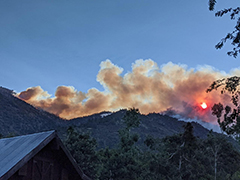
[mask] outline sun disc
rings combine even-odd
[[[207,108],[207,105],[204,101],[201,105],[202,108],[205,109]]]

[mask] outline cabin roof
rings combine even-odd
[[[55,131],[47,131],[49,132],[44,132],[27,135],[20,136],[9,138],[0,139],[0,179],[6,175],[8,177],[15,173],[15,172],[34,156],[44,147],[52,140],[55,138],[59,141],[60,141],[60,145],[67,156],[70,160],[74,167],[80,175],[81,177],[85,177],[85,174],[83,174],[82,170],[78,167],[75,161],[70,154],[63,145],[59,138],[58,139],[57,135]]]

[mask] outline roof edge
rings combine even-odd
[[[49,143],[54,139],[56,139],[62,149],[66,155],[77,172],[83,180],[92,180],[82,171],[81,167],[79,167],[76,161],[72,156],[61,140],[58,136],[56,131],[54,130],[50,130],[52,131],[46,131],[46,133],[49,132],[51,132],[42,142],[31,151],[25,156],[17,163],[13,166],[10,170],[0,177],[0,180],[6,180],[12,176],[15,173],[24,165],[39,152]],[[43,133],[45,132],[42,132],[38,133],[32,133],[34,134],[38,134]],[[32,134],[27,134],[29,135],[24,135],[22,136],[27,136]]]
[[[0,180],[7,180],[9,178],[19,169],[27,162],[33,157],[41,150],[51,141],[56,137],[57,137],[56,131],[54,130],[50,130],[52,131],[45,131],[48,132],[53,132],[47,136],[43,141],[30,152],[17,163],[13,166],[10,170],[0,177]],[[38,133],[32,133],[35,134],[40,134]],[[25,136],[29,136],[27,135],[22,135]],[[39,132],[42,133],[44,132]],[[31,135],[30,133],[29,135]]]

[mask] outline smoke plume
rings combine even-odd
[[[127,73],[123,74],[123,69],[113,64],[109,59],[100,63],[100,69],[97,76],[97,81],[104,87],[104,92],[94,88],[90,89],[85,93],[77,90],[73,87],[67,86],[59,86],[56,90],[54,98],[51,96],[39,86],[30,88],[18,94],[18,97],[34,106],[55,114],[63,118],[70,119],[104,111],[115,111],[124,108],[134,107],[139,109],[141,113],[146,114],[153,112],[161,112],[178,114],[187,118],[196,118],[206,122],[216,123],[216,118],[211,115],[211,108],[214,103],[223,102],[230,102],[229,95],[222,95],[216,91],[206,94],[206,90],[213,81],[217,79],[232,75],[220,72],[209,66],[202,66],[195,69],[189,69],[187,66],[170,62],[159,67],[157,63],[151,60],[137,60],[132,65],[132,71]],[[202,109],[200,105],[203,101],[208,105],[208,109]],[[236,69],[232,72],[239,75],[240,70]]]

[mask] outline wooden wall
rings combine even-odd
[[[53,140],[36,155],[17,171],[9,180],[81,180],[80,176],[76,171],[68,158],[60,147],[57,143],[57,141]]]

